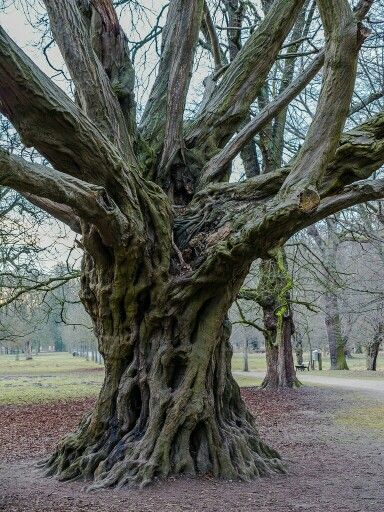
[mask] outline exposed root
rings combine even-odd
[[[141,439],[133,439],[131,434],[127,434],[119,439],[112,435],[112,431],[102,440],[91,442],[87,441],[89,434],[89,418],[84,421],[77,432],[66,437],[46,464],[47,475],[57,475],[60,480],[92,480],[91,490],[115,486],[144,487],[158,478],[165,478],[172,475],[199,475],[208,474],[218,478],[248,480],[278,472],[285,473],[285,468],[277,453],[261,442],[250,415],[246,412],[247,417],[234,417],[232,422],[222,422],[219,428],[210,418],[196,423],[193,427],[187,420],[176,430],[172,440],[165,441],[166,437],[164,431],[157,434],[147,431]]]

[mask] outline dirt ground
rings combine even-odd
[[[248,387],[241,392],[258,420],[262,437],[281,453],[288,467],[288,475],[259,479],[251,482],[219,481],[208,478],[181,478],[157,483],[143,490],[115,490],[87,492],[82,482],[62,483],[53,478],[46,479],[36,467],[37,461],[51,450],[57,440],[76,425],[84,411],[92,407],[93,399],[42,405],[0,407],[0,510],[8,512],[90,512],[118,511],[153,512],[203,511],[210,512],[295,512],[299,511],[324,512],[384,512],[384,453],[383,432],[341,425],[335,421],[335,415],[360,405],[373,404],[383,405],[383,398],[342,389],[304,388],[281,395]]]

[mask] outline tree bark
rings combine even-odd
[[[301,334],[296,328],[295,337],[295,351],[297,363],[299,365],[303,364],[303,339]]]
[[[349,370],[345,355],[345,344],[341,330],[341,322],[337,296],[331,291],[325,292],[325,322],[327,334],[330,353],[331,366],[331,370]]]
[[[94,478],[94,487],[130,484],[146,484],[155,478],[179,474],[211,474],[218,477],[246,479],[276,471],[284,471],[277,454],[261,442],[253,419],[241,398],[239,388],[232,376],[230,364],[232,353],[229,342],[230,326],[226,316],[233,292],[228,288],[212,291],[212,287],[200,288],[191,282],[177,290],[176,297],[169,282],[164,289],[150,279],[145,269],[150,263],[142,260],[133,270],[129,262],[116,264],[122,254],[111,255],[98,253],[99,263],[95,264],[94,256],[85,255],[82,299],[94,322],[100,349],[105,362],[105,380],[95,408],[83,421],[77,431],[64,439],[48,462],[48,474],[58,474],[61,479]],[[132,287],[128,285],[131,271],[135,275]]]
[[[93,478],[95,487],[128,484],[145,484],[155,478],[184,473],[248,479],[253,476],[284,470],[277,454],[262,443],[230,371],[229,329],[226,315],[252,263],[257,258],[268,258],[269,252],[305,226],[347,206],[384,196],[384,180],[361,181],[348,189],[347,184],[367,177],[383,163],[383,114],[345,136],[337,150],[352,95],[361,29],[353,18],[347,0],[317,0],[327,37],[323,85],[318,109],[306,143],[290,167],[239,183],[220,183],[222,176],[212,178],[210,186],[204,186],[204,166],[219,153],[246,119],[305,0],[277,0],[226,70],[197,116],[184,123],[185,103],[203,6],[201,1],[171,0],[157,78],[140,126],[136,126],[132,90],[133,76],[126,43],[111,1],[46,1],[54,36],[77,88],[77,104],[67,97],[0,28],[0,110],[7,116],[27,146],[33,146],[51,165],[36,165],[0,150],[0,183],[32,196],[37,204],[81,233],[84,252],[81,283],[83,302],[92,319],[100,353],[105,363],[105,380],[94,410],[83,420],[77,431],[65,438],[47,463],[48,472],[64,479]],[[278,352],[277,374],[279,387],[297,385],[292,359],[292,316],[288,302],[289,286],[281,259],[274,260],[278,287],[272,295],[272,307],[265,303],[266,321],[270,322],[270,349]],[[315,201],[308,201],[308,186],[316,188]]]
[[[248,355],[249,343],[247,337],[244,342],[243,362],[243,370],[244,372],[248,372],[249,370],[249,359]]]
[[[294,329],[292,311],[289,305],[289,291],[292,285],[291,278],[288,274],[285,264],[283,249],[279,248],[274,257],[263,261],[260,266],[261,275],[258,290],[258,301],[263,309],[265,343],[266,349],[267,372],[262,384],[262,388],[275,389],[280,389],[297,387],[301,385],[296,376],[294,365],[292,349],[292,336]]]
[[[379,324],[378,328],[376,329],[372,340],[366,345],[367,357],[367,370],[372,371],[376,371],[377,367],[377,360],[380,348],[384,328],[384,324]]]
[[[32,341],[28,340],[29,341],[25,341],[24,345],[25,359],[27,360],[31,360],[33,359],[32,352]]]

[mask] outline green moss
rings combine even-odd
[[[285,284],[278,291],[277,297],[279,306],[276,311],[277,323],[277,328],[275,344],[278,345],[282,339],[284,318],[288,312],[289,308],[289,304],[287,299],[287,295],[293,287],[293,280],[286,267],[284,253],[283,249],[280,247],[276,249],[274,256],[279,274],[284,278]]]

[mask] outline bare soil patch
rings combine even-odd
[[[382,432],[355,429],[335,423],[334,418],[337,412],[364,404],[369,400],[371,404],[384,405],[375,398],[340,389],[306,388],[282,394],[248,388],[241,390],[251,410],[257,417],[262,438],[280,451],[288,467],[289,474],[247,482],[225,482],[207,478],[183,478],[159,482],[144,490],[114,489],[107,491],[87,492],[82,482],[62,483],[53,478],[46,479],[36,467],[36,462],[50,451],[61,436],[75,427],[83,413],[92,407],[94,399],[26,406],[0,406],[0,510],[7,512],[83,512],[125,511],[146,512],[171,512],[186,511],[233,512],[295,512],[299,511],[324,512],[382,512],[384,500],[384,449]]]

